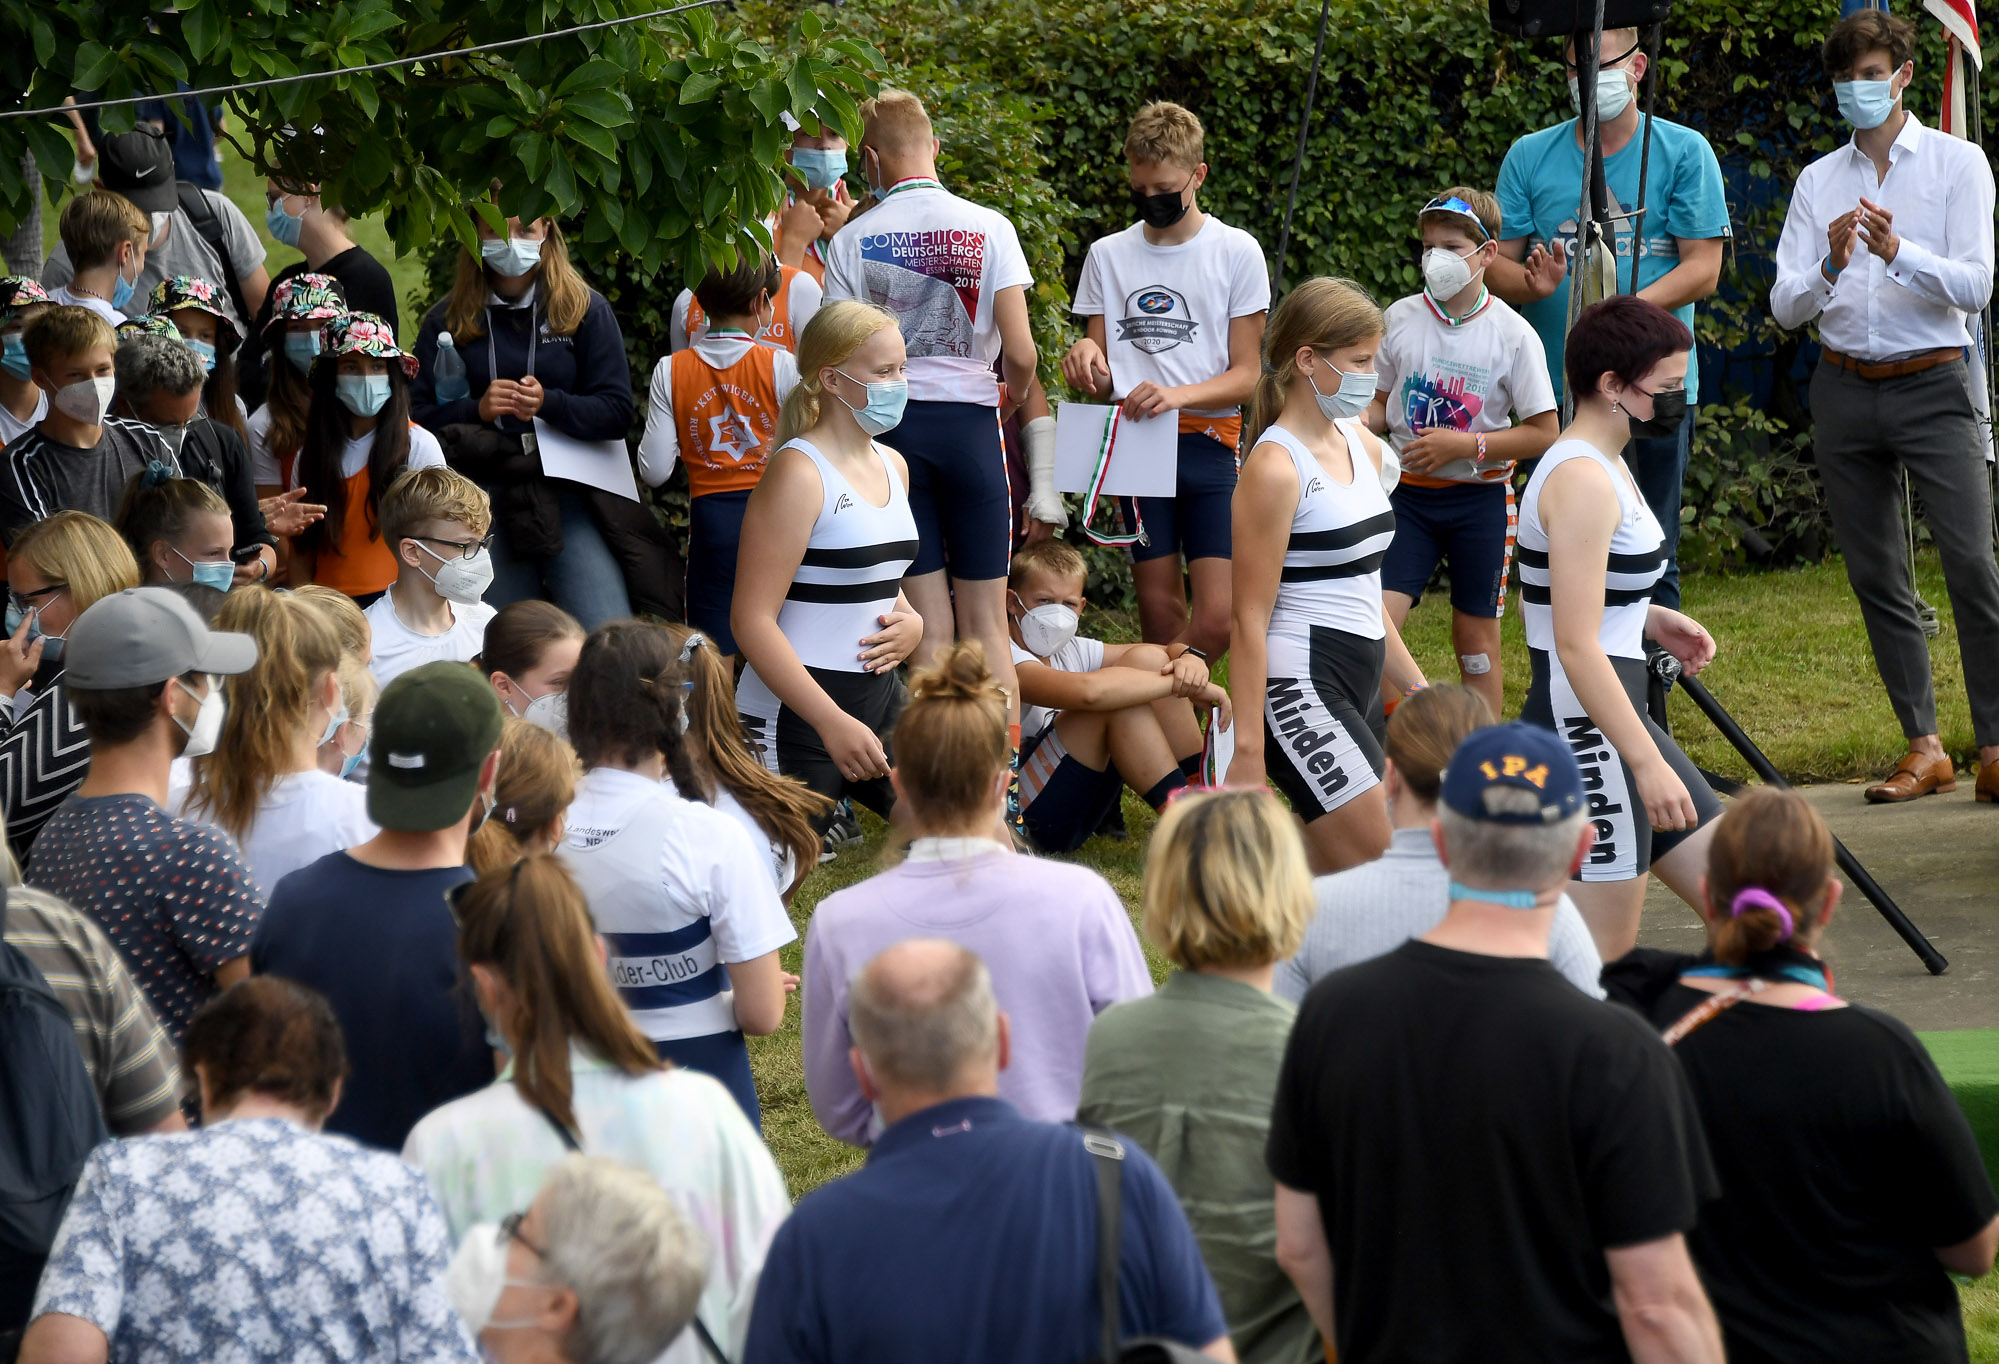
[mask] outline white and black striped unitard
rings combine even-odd
[[[1258,440],[1284,446],[1294,462],[1300,491],[1269,626],[1264,716],[1267,776],[1307,823],[1333,811],[1378,783],[1383,766],[1384,721],[1381,694],[1386,629],[1381,602],[1380,565],[1394,534],[1395,518],[1356,424],[1335,423],[1346,439],[1353,472],[1348,484],[1335,483],[1300,439],[1280,426],[1267,427]]]
[[[815,463],[822,483],[822,504],[805,551],[776,622],[810,675],[843,711],[871,727],[886,748],[906,694],[896,674],[866,672],[859,658],[861,638],[880,632],[879,618],[894,609],[904,574],[917,553],[918,537],[905,486],[885,450],[875,445],[890,490],[885,505],[872,505],[808,440],[792,439],[784,448],[801,450]],[[851,783],[842,776],[811,724],[784,705],[777,714],[774,737],[779,770],[836,799],[848,794],[883,815],[894,801],[886,777]]]
[[[1703,825],[1720,815],[1721,807],[1699,772],[1647,713],[1644,632],[1653,589],[1668,562],[1662,528],[1623,467],[1586,441],[1571,439],[1558,442],[1538,459],[1520,506],[1517,558],[1522,597],[1522,617],[1533,669],[1522,720],[1560,732],[1571,745],[1581,767],[1597,838],[1579,876],[1584,881],[1622,881],[1637,877],[1695,830],[1653,831],[1628,764],[1611,746],[1574,691],[1555,645],[1548,532],[1539,501],[1548,478],[1562,465],[1577,459],[1592,459],[1608,473],[1622,516],[1610,543],[1598,640],[1635,711],[1689,792]]]

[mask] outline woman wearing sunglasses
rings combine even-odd
[[[1564,365],[1575,417],[1537,464],[1520,504],[1518,544],[1522,613],[1533,670],[1522,719],[1560,733],[1572,744],[1590,793],[1597,838],[1570,891],[1608,963],[1635,947],[1648,872],[1654,869],[1687,904],[1700,905],[1699,881],[1721,807],[1689,760],[1646,712],[1648,637],[1676,657],[1691,676],[1714,659],[1715,641],[1695,620],[1650,600],[1670,560],[1665,536],[1623,455],[1633,441],[1676,431],[1685,411],[1689,332],[1670,312],[1628,294],[1604,300],[1584,310],[1568,337]]]
[[[490,1086],[436,1110],[415,1126],[403,1157],[425,1173],[460,1245],[461,1262],[478,1251],[469,1237],[494,1235],[491,1224],[531,1204],[544,1181],[575,1150],[647,1171],[703,1231],[711,1249],[697,1316],[733,1359],[741,1351],[731,1326],[746,1317],[768,1240],[790,1209],[783,1178],[730,1091],[710,1076],[664,1062],[634,1023],[603,968],[603,951],[581,889],[560,860],[537,854],[472,882],[452,894],[459,953],[483,1012],[508,1053],[508,1065]],[[664,1357],[671,1364],[709,1364],[693,1332]],[[489,1320],[495,1302],[480,1301]]]
[[[89,738],[68,704],[62,683],[64,639],[73,621],[100,598],[140,585],[139,565],[124,541],[110,525],[81,511],[62,511],[27,528],[8,546],[6,636],[0,639],[0,809],[11,846],[24,867],[35,836],[59,804],[81,784],[88,770]]]

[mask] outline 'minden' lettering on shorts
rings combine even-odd
[[[1606,764],[1617,760],[1615,754],[1591,720],[1583,718],[1564,721],[1565,735],[1573,750],[1580,769],[1583,787],[1588,794],[1589,813],[1593,823],[1595,840],[1589,855],[1591,865],[1609,865],[1616,862],[1619,852],[1614,837],[1614,826],[1608,816],[1624,812],[1625,807],[1612,801],[1604,792]]]
[[[1341,736],[1339,729],[1330,725],[1324,732],[1308,728],[1304,694],[1298,680],[1273,678],[1268,681],[1266,694],[1271,720],[1279,738],[1287,745],[1324,795],[1331,797],[1351,782],[1332,752],[1323,750]]]

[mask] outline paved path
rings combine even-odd
[[[1840,995],[1890,1011],[1918,1030],[1999,1027],[1999,805],[1976,805],[1970,773],[1960,773],[1957,791],[1897,806],[1866,805],[1858,783],[1801,788],[1837,836],[1951,963],[1946,974],[1933,978],[1865,897],[1850,885],[1826,937],[1826,951]],[[1691,951],[1700,947],[1704,932],[1696,914],[1655,881],[1648,895],[1641,935],[1643,945]]]

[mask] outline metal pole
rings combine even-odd
[[[1648,68],[1646,75],[1643,119],[1644,123],[1637,200],[1633,207],[1634,216],[1632,221],[1633,253],[1630,267],[1628,292],[1635,295],[1639,291],[1638,274],[1648,211],[1646,197],[1654,114],[1656,103],[1658,55],[1662,39],[1662,25],[1655,23],[1651,28],[1647,46]]]
[[[1942,975],[1948,968],[1949,963],[1841,842],[1835,838],[1836,861],[1841,871],[1870,900],[1882,917],[1910,947],[1932,975]],[[1698,679],[1683,676],[1678,679],[1680,687],[1767,785],[1788,790],[1789,783]]]
[[[1289,191],[1272,274],[1272,299],[1283,293],[1285,262],[1308,138],[1311,114],[1321,67],[1328,25],[1330,0],[1323,0],[1318,24],[1313,59],[1301,115]]]

